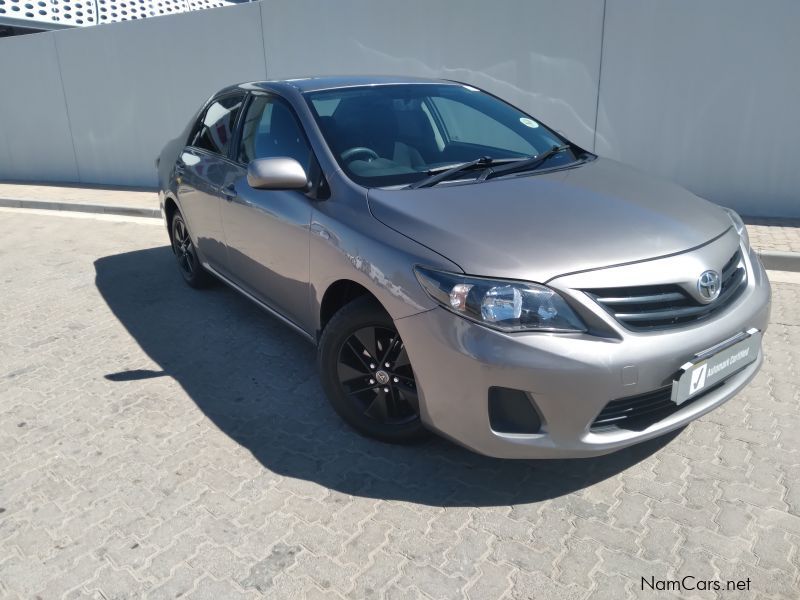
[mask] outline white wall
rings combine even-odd
[[[800,169],[797,165],[800,128],[800,3],[796,0],[771,0],[767,2],[718,0],[607,0],[596,151],[674,180],[698,194],[749,215],[800,217]]]
[[[229,8],[216,9],[55,33],[78,166],[81,182],[118,182],[143,185],[154,184],[154,161],[166,141],[182,130],[191,115],[209,95],[229,84],[266,78],[260,27],[260,5],[256,3]]]
[[[43,34],[0,39],[0,177],[5,179],[79,181],[54,40],[53,35]]]
[[[151,186],[156,182],[153,161],[166,140],[176,135],[203,100],[220,87],[239,81],[321,74],[374,73],[438,76],[468,81],[507,98],[586,147],[676,181],[703,196],[751,215],[800,217],[800,170],[794,166],[794,136],[800,133],[800,112],[794,107],[800,94],[800,35],[793,34],[800,19],[800,4],[793,0],[772,0],[768,4],[742,0],[670,0],[507,0],[501,3],[466,0],[390,2],[386,0],[266,0],[257,3],[82,29],[0,39],[0,178]]]
[[[562,2],[555,0],[507,0],[497,3],[480,0],[452,0],[448,2],[409,0],[398,2],[367,0],[339,0],[331,3],[318,0],[265,0],[262,16],[268,71],[271,78],[296,77],[302,75],[351,73],[428,76],[456,79],[477,85],[524,108],[587,147],[592,148],[597,93],[603,11],[602,1]]]

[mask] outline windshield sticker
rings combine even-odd
[[[469,85],[463,84],[462,87],[470,91],[476,92],[480,91],[479,89]]]
[[[523,117],[519,119],[522,124],[528,127],[533,128],[538,128],[539,124],[534,120],[530,118],[524,117]]]

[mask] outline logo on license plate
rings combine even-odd
[[[693,394],[704,387],[706,380],[707,370],[707,363],[705,363],[698,368],[692,373],[691,378],[689,393],[690,395]]]

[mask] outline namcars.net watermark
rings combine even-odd
[[[646,591],[712,591],[716,592],[721,591],[750,591],[751,578],[743,580],[712,580],[700,579],[691,575],[687,575],[680,579],[669,580],[657,579],[654,577],[641,577],[641,590]]]

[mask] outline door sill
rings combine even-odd
[[[298,325],[274,309],[218,271],[213,268],[209,264],[204,262],[202,266],[227,285],[256,304],[262,309],[301,335],[308,341],[315,345],[317,344],[315,338]]]

